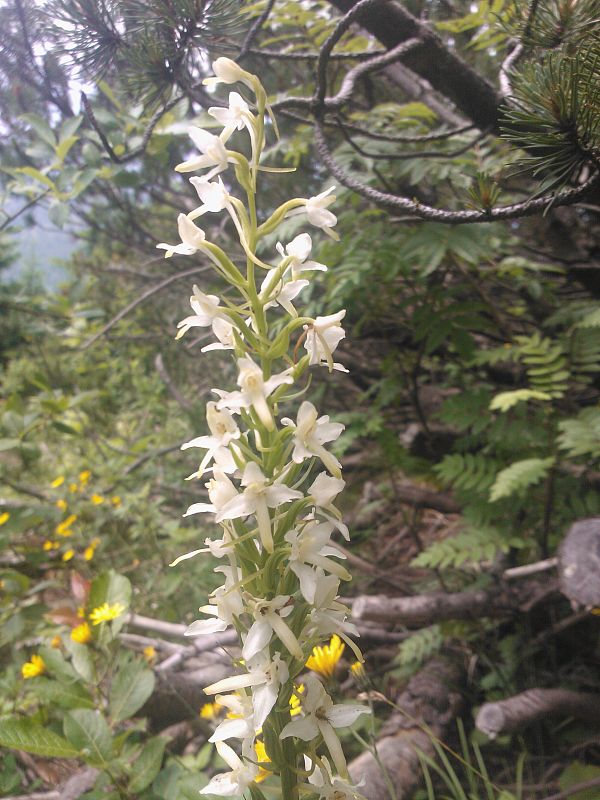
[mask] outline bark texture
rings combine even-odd
[[[389,779],[387,784],[380,766],[370,752],[364,752],[350,763],[349,768],[353,781],[364,779],[364,785],[360,790],[367,800],[393,800],[387,786],[393,784],[397,800],[408,800],[421,781],[421,772],[417,750],[433,757],[435,752],[431,736],[423,729],[424,725],[436,738],[444,738],[449,726],[462,707],[460,688],[463,678],[462,667],[441,659],[433,659],[413,678],[397,699],[396,704],[402,711],[395,711],[385,725],[377,742],[377,753]]]

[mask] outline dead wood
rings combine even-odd
[[[399,710],[395,711],[385,725],[377,742],[377,755],[388,777],[388,783],[380,766],[371,752],[366,751],[350,763],[349,768],[352,778],[356,781],[365,779],[361,792],[368,800],[391,800],[392,796],[387,787],[391,783],[395,790],[396,800],[407,800],[419,785],[421,773],[418,750],[433,758],[435,754],[432,735],[439,739],[445,736],[449,725],[461,709],[462,703],[460,688],[463,678],[463,669],[458,665],[436,658],[427,663],[423,669],[411,679],[407,687],[397,699],[396,704]]]
[[[518,731],[533,723],[554,715],[573,717],[598,727],[600,718],[600,695],[572,691],[564,689],[551,689],[535,688],[501,701],[482,705],[476,717],[476,727],[493,740],[498,735]]]
[[[517,584],[507,584],[499,581],[490,588],[453,593],[437,592],[408,597],[388,597],[384,595],[359,596],[352,602],[352,616],[358,620],[368,620],[413,626],[424,626],[451,619],[477,619],[483,617],[501,617],[512,613],[529,611],[533,606],[555,594],[557,590],[557,582],[530,579]]]

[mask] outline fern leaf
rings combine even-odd
[[[442,481],[459,489],[471,491],[486,491],[492,483],[498,467],[497,462],[480,454],[451,454],[444,457],[442,461],[434,467],[434,471]]]
[[[587,455],[600,459],[600,408],[587,408],[580,412],[577,418],[560,421],[558,427],[561,432],[558,437],[558,443],[561,448],[569,452],[572,457]]]
[[[494,502],[502,498],[507,497],[532,485],[544,478],[555,462],[555,457],[549,457],[544,459],[538,458],[525,459],[514,463],[499,472],[490,491],[490,501]]]
[[[504,413],[518,403],[535,399],[544,401],[553,399],[550,394],[536,390],[526,389],[521,389],[512,391],[500,393],[493,398],[489,406],[491,411],[498,410]]]
[[[512,548],[522,548],[525,544],[524,540],[514,535],[507,535],[497,528],[489,526],[469,527],[450,538],[432,543],[429,547],[412,560],[411,565],[416,567],[437,568],[460,567],[467,563],[478,563],[484,561],[493,561],[498,552],[506,553]]]
[[[443,638],[439,625],[432,625],[432,626],[419,630],[404,641],[400,646],[395,661],[403,666],[409,665],[414,667],[418,667],[434,654],[440,650],[443,642]]]
[[[600,327],[600,308],[597,308],[588,313],[577,323],[578,327],[583,328],[593,328]]]

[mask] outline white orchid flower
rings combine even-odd
[[[209,552],[218,559],[228,556],[232,556],[234,551],[231,546],[232,540],[231,536],[228,531],[224,531],[222,539],[217,540],[213,540],[208,537],[204,539],[205,547],[191,551],[176,558],[169,566],[173,567],[185,560],[187,560],[199,554]]]
[[[214,743],[232,738],[244,740],[244,744],[248,742],[253,742],[257,731],[254,722],[252,697],[241,692],[229,695],[219,695],[215,696],[215,702],[228,709],[227,717],[217,727],[208,741]]]
[[[247,662],[248,673],[230,676],[204,688],[205,694],[214,694],[252,687],[254,718],[254,723],[257,729],[261,727],[276,702],[280,686],[288,681],[289,675],[288,665],[281,659],[280,654],[276,652],[271,659],[264,651]]]
[[[199,477],[203,474],[211,460],[215,457],[216,453],[223,450],[231,456],[226,447],[233,441],[240,437],[240,431],[232,415],[227,411],[217,409],[217,404],[213,401],[208,401],[206,409],[206,414],[208,425],[212,435],[197,437],[181,445],[181,450],[197,447],[207,450],[195,476]],[[236,466],[233,461],[234,471]]]
[[[215,320],[224,318],[224,313],[218,297],[214,295],[208,295],[204,293],[194,284],[193,290],[193,294],[190,298],[190,304],[195,314],[187,317],[180,321],[177,326],[178,332],[175,339],[179,339],[184,335],[193,327],[205,327],[212,326]]]
[[[293,736],[304,741],[311,741],[321,735],[328,749],[338,773],[343,776],[347,776],[347,766],[342,747],[335,729],[351,726],[360,715],[370,713],[369,707],[361,705],[347,704],[334,704],[321,683],[315,676],[307,675],[304,681],[306,690],[302,698],[302,704],[303,716],[295,718],[284,727],[280,735],[281,739]]]
[[[345,309],[335,314],[317,317],[310,325],[305,325],[304,329],[306,333],[305,347],[310,357],[309,365],[327,365],[330,371],[334,370],[349,372],[343,365],[333,362],[332,354],[345,336],[345,332],[340,323],[346,313]]]
[[[241,482],[245,488],[243,492],[233,497],[224,505],[220,509],[216,517],[217,522],[244,517],[255,514],[261,542],[267,552],[272,553],[274,549],[269,508],[276,508],[283,504],[303,497],[302,492],[290,488],[280,483],[270,483],[256,462],[249,462],[245,467]]]
[[[207,345],[201,348],[202,353],[219,350],[231,350],[235,348],[235,341],[233,333],[235,327],[228,320],[217,318],[212,322],[212,330],[218,341]]]
[[[191,219],[186,214],[180,213],[177,218],[178,226],[178,231],[181,239],[181,243],[177,245],[173,245],[166,243],[160,243],[156,245],[157,249],[165,249],[165,258],[171,257],[175,254],[182,255],[192,255],[198,251],[204,249],[206,240],[205,234],[203,230],[195,225]]]
[[[188,130],[189,135],[201,155],[178,164],[174,169],[181,173],[185,173],[213,167],[204,177],[208,180],[226,169],[229,162],[233,160],[220,138],[196,126],[191,126]]]
[[[345,557],[338,549],[331,545],[331,534],[334,527],[329,523],[318,523],[311,521],[303,527],[301,531],[295,530],[289,531],[284,538],[291,546],[289,566],[291,570],[296,574],[300,582],[300,591],[308,603],[314,604],[320,576],[314,567],[319,567],[325,572],[331,573],[341,580],[350,580],[351,576],[346,569],[336,562],[331,560],[331,556],[344,559]]]
[[[197,620],[190,624],[184,633],[185,636],[205,635],[225,631],[233,622],[233,618],[238,617],[245,611],[241,593],[237,587],[241,578],[241,572],[238,567],[226,566],[217,566],[214,571],[223,573],[226,578],[225,583],[214,591],[211,595],[209,604],[198,609],[214,619]]]
[[[253,612],[255,620],[245,637],[242,653],[243,658],[248,661],[267,647],[274,632],[280,640],[294,657],[302,661],[304,660],[304,655],[301,647],[296,637],[284,621],[284,617],[288,616],[293,610],[293,603],[289,595],[279,595],[270,600],[258,600],[254,602]]]
[[[309,285],[309,281],[303,279],[299,280],[293,280],[286,282],[281,278],[273,285],[273,282],[276,276],[280,271],[277,267],[268,271],[261,285],[259,294],[259,298],[265,310],[276,305],[280,305],[293,317],[298,317],[297,313],[291,301],[295,299],[302,289]]]
[[[235,486],[222,470],[215,468],[213,471],[213,478],[205,484],[208,492],[210,503],[204,503],[204,502],[192,504],[187,510],[183,516],[186,517],[198,513],[219,513],[233,497],[237,497],[238,493]]]
[[[331,194],[336,188],[331,186],[329,189],[315,196],[305,200],[303,206],[293,209],[286,214],[286,217],[296,216],[305,212],[309,223],[319,228],[331,238],[339,241],[339,236],[331,229],[337,224],[337,218],[331,211],[327,210],[328,206],[335,202],[336,196]]]
[[[331,509],[338,512],[333,505],[333,501],[338,494],[343,490],[345,483],[343,479],[333,477],[322,471],[308,488],[308,493],[312,498],[315,504],[324,509]]]
[[[210,107],[208,110],[209,115],[213,116],[224,128],[221,134],[221,138],[224,143],[228,140],[235,130],[241,130],[246,127],[250,136],[253,150],[255,152],[255,117],[251,112],[249,106],[238,92],[230,92],[229,97],[229,104],[227,108],[219,107]]]
[[[241,391],[233,392],[226,392],[217,389],[213,390],[221,398],[217,404],[218,409],[226,408],[235,412],[253,407],[261,421],[269,431],[274,429],[274,421],[267,400],[274,390],[284,384],[293,384],[293,379],[290,374],[291,368],[264,380],[262,369],[247,355],[237,361],[239,372],[237,383],[241,387]]]
[[[219,754],[232,770],[226,773],[221,773],[214,776],[208,784],[200,790],[200,794],[223,796],[230,797],[243,795],[248,788],[254,781],[259,773],[259,767],[250,761],[244,762],[229,745],[221,741],[217,741],[216,748]]]
[[[218,57],[212,64],[212,68],[215,76],[208,77],[203,80],[203,84],[207,86],[212,87],[222,83],[227,84],[231,84],[239,82],[243,83],[251,89],[255,90],[255,80],[252,74],[242,69],[236,62],[229,58],[225,57]]]
[[[312,241],[310,235],[306,233],[302,233],[297,236],[284,248],[280,242],[277,243],[276,248],[279,254],[284,258],[288,257],[290,261],[287,268],[291,271],[292,278],[296,280],[301,273],[307,271],[327,271],[327,267],[321,263],[307,260],[312,248]]]
[[[322,756],[319,760],[322,766],[313,765],[311,759],[304,755],[305,766],[306,770],[312,773],[308,776],[309,785],[305,788],[318,792],[319,800],[364,800],[364,797],[357,790],[365,784],[364,778],[357,784],[351,784],[344,780],[338,776],[334,776],[331,767],[327,758]]]
[[[337,458],[324,448],[323,444],[334,441],[339,437],[345,427],[342,423],[330,423],[328,414],[318,418],[318,413],[313,404],[305,400],[301,405],[297,415],[296,424],[290,418],[282,418],[281,423],[294,429],[293,441],[294,447],[292,458],[295,463],[301,463],[306,459],[315,456],[319,457],[329,472],[336,478],[341,478],[341,465]]]

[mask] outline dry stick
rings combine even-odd
[[[475,723],[478,729],[492,739],[502,734],[518,731],[550,715],[559,715],[574,718],[597,725],[600,718],[600,695],[589,693],[577,692],[559,688],[555,689],[534,688],[501,701],[483,704],[478,712]]]
[[[572,785],[566,789],[556,794],[541,799],[543,800],[565,800],[573,795],[590,788],[593,788],[600,785],[600,778],[595,778],[588,781]]]
[[[260,30],[267,20],[271,12],[275,2],[275,0],[268,0],[265,8],[263,12],[254,22],[251,26],[247,34],[236,59],[239,63],[247,55],[253,42]]]
[[[155,294],[161,291],[172,283],[195,274],[203,273],[211,267],[204,265],[178,273],[167,278],[154,286],[149,288],[137,298],[130,303],[109,321],[98,333],[94,335],[83,344],[81,349],[87,349],[110,330],[115,325],[129,313],[140,304]]]

